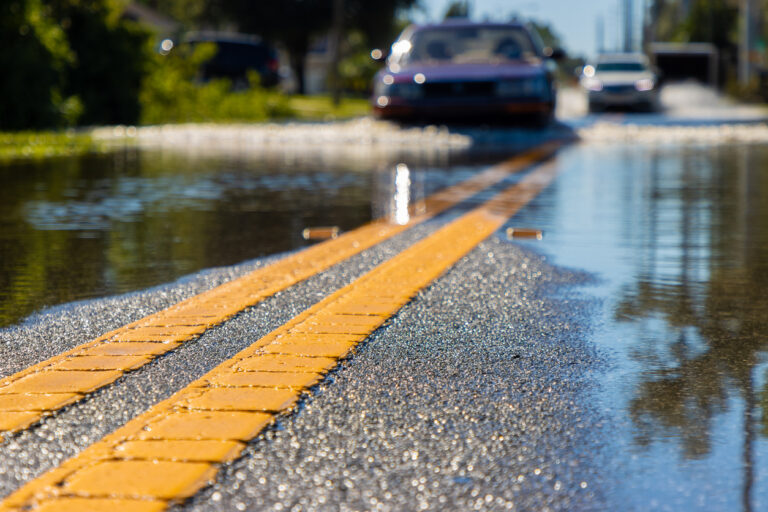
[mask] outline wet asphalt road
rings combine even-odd
[[[185,506],[194,509],[285,509],[289,510],[384,509],[549,508],[563,510],[600,504],[601,497],[594,457],[599,454],[599,416],[586,399],[593,384],[586,369],[599,367],[599,360],[583,339],[590,302],[570,293],[554,298],[553,292],[568,284],[582,283],[587,277],[549,267],[544,258],[496,236],[481,245],[434,285],[418,296],[305,399],[299,409],[253,441],[247,457],[229,467],[219,483]],[[108,433],[139,412],[162,399],[329,293],[460,213],[460,209],[409,231],[269,300],[204,335],[199,340],[128,375],[102,391],[48,419],[36,428],[12,437],[3,446],[0,484],[3,495]],[[61,308],[3,332],[1,375],[6,375],[95,335],[255,267],[252,263],[231,268],[209,271],[174,284],[132,295]]]
[[[768,507],[767,368],[765,283],[768,239],[764,194],[768,191],[768,152],[763,145],[668,141],[645,146],[592,141],[567,148],[557,157],[561,172],[556,181],[507,225],[544,229],[544,241],[509,241],[502,230],[486,240],[379,329],[289,413],[250,443],[243,457],[225,466],[215,482],[177,510],[729,510],[758,511]],[[460,208],[406,232],[263,302],[173,353],[159,359],[0,445],[0,497],[85,447],[327,295],[458,215]],[[269,262],[269,258],[210,270],[142,292],[51,309],[0,332],[0,377]]]
[[[588,399],[593,384],[590,371],[601,367],[600,357],[583,341],[586,318],[593,304],[574,293],[553,298],[551,292],[566,284],[583,283],[585,276],[553,269],[541,258],[496,236],[482,244],[435,285],[421,293],[308,397],[297,416],[285,419],[249,448],[247,457],[227,468],[225,478],[183,508],[196,510],[603,510],[600,473],[603,432],[600,415]]]

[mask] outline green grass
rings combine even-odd
[[[347,119],[356,117],[367,116],[370,112],[370,106],[367,99],[353,98],[342,98],[341,102],[338,106],[334,106],[330,97],[326,95],[318,96],[306,96],[294,95],[289,97],[289,106],[293,112],[295,119],[315,121],[320,120],[330,120]]]
[[[27,131],[23,132],[0,132],[0,164],[16,160],[41,159],[53,157],[77,155],[105,151],[104,145],[94,140],[89,134],[67,131],[46,131],[38,132]],[[347,119],[369,115],[370,107],[367,99],[351,98],[343,98],[339,106],[333,106],[330,96],[304,96],[294,95],[286,97],[287,102],[286,117],[282,115],[274,120],[326,121]],[[216,122],[242,122],[244,119],[216,119]]]
[[[61,156],[68,156],[101,151],[103,150],[102,146],[91,138],[89,134],[66,132],[0,132],[0,162],[24,159],[38,159]]]

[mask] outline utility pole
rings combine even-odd
[[[602,54],[605,50],[604,41],[604,22],[602,16],[598,16],[596,19],[596,49],[598,54]]]
[[[341,82],[339,74],[339,62],[341,58],[341,47],[343,24],[343,16],[344,4],[343,0],[333,0],[333,11],[332,26],[330,34],[330,68],[329,79],[333,104],[335,106],[340,105],[341,93]]]
[[[754,39],[753,38],[754,17],[756,13],[753,4],[753,0],[741,0],[740,5],[740,28],[739,49],[738,72],[739,84],[743,86],[748,86],[751,80],[752,71],[751,68],[751,53]]]
[[[624,0],[624,37],[623,52],[630,52],[634,49],[633,40],[634,33],[633,14],[633,0]]]
[[[656,30],[655,31],[656,15],[654,11],[654,0],[644,0],[643,11],[642,42],[642,51],[650,56],[650,45],[654,42]]]

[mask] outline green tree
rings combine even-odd
[[[0,129],[15,129],[55,127],[80,121],[88,124],[135,123],[139,117],[138,95],[150,56],[149,33],[135,24],[121,18],[123,6],[122,0],[6,0],[0,4],[0,64],[6,72],[0,84]]]
[[[135,124],[140,116],[139,95],[142,80],[146,73],[152,51],[149,32],[135,23],[122,19],[122,4],[113,0],[49,0],[53,14],[63,28],[74,57],[65,72],[65,94],[76,95],[82,100],[83,106],[82,124]]]
[[[64,103],[61,92],[63,83],[62,72],[73,57],[70,48],[63,32],[40,0],[6,0],[0,4],[0,69],[6,70],[0,84],[0,129],[12,130],[16,129],[49,127],[59,124],[62,119],[60,109]]]
[[[738,7],[728,0],[695,0],[691,4],[688,16],[678,29],[675,38],[680,41],[691,42],[710,42],[720,49],[735,47],[738,30]]]
[[[203,18],[210,0],[139,0],[140,3],[167,15],[187,27],[193,27]]]
[[[299,92],[303,93],[305,89],[304,68],[308,51],[313,40],[328,33],[333,22],[333,0],[283,0],[276,2],[254,2],[250,0],[211,0],[206,7],[203,18],[208,21],[214,20],[222,24],[234,24],[242,31],[258,34],[268,40],[282,44],[288,52],[291,66],[297,79]],[[364,0],[343,0],[343,27],[345,34],[358,29],[367,36],[370,45],[379,45],[392,36],[399,11],[415,5],[417,0],[382,0],[368,3]]]
[[[448,6],[444,15],[444,19],[459,18],[470,18],[471,12],[471,8],[468,0],[453,0]]]

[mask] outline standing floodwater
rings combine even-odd
[[[599,402],[616,419],[616,437],[605,441],[617,455],[613,469],[615,500],[623,510],[765,510],[768,506],[768,203],[768,147],[760,145],[688,145],[624,146],[591,144],[570,149],[559,160],[564,169],[542,208],[530,212],[518,224],[545,228],[546,238],[536,246],[553,255],[556,263],[592,270],[601,280],[596,290],[605,307],[594,337],[611,362],[611,370],[600,378]]]
[[[150,287],[206,268],[232,264],[313,244],[301,236],[306,227],[335,226],[344,232],[385,213],[392,195],[395,163],[382,159],[350,159],[282,154],[268,156],[235,152],[169,152],[129,149],[107,154],[0,165],[0,309],[0,328],[44,307]],[[446,157],[419,161],[411,166],[409,182],[416,196],[468,177],[485,163],[481,160],[451,159]]]

